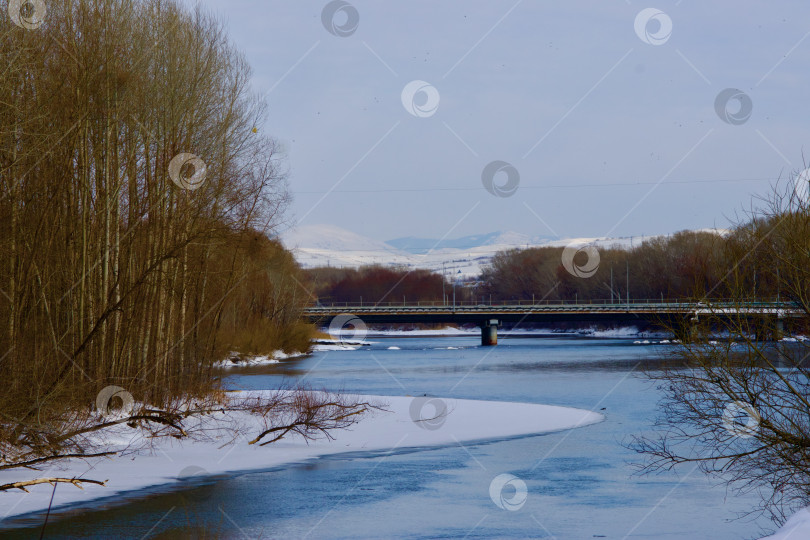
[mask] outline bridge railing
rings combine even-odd
[[[693,299],[665,299],[658,298],[654,299],[597,299],[575,300],[529,300],[461,301],[452,302],[432,301],[424,301],[408,302],[407,300],[394,302],[320,302],[309,304],[308,308],[384,308],[407,307],[445,307],[450,308],[477,307],[488,308],[524,306],[528,307],[537,306],[559,306],[563,305],[578,306],[617,306],[636,305],[687,305],[691,306],[704,303],[708,305],[734,305],[740,302],[733,299],[713,299],[702,302],[697,302]],[[785,304],[774,297],[773,299],[760,299],[754,302],[745,302],[747,306]]]

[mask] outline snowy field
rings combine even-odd
[[[348,452],[375,452],[414,447],[454,445],[464,442],[539,434],[584,426],[602,421],[604,417],[598,413],[572,408],[531,404],[428,398],[363,396],[365,400],[383,405],[386,410],[372,412],[351,428],[331,432],[335,440],[321,439],[308,443],[296,435],[265,447],[247,445],[247,440],[259,432],[260,426],[255,418],[245,414],[240,418],[216,416],[205,420],[207,428],[216,430],[218,422],[239,421],[249,427],[233,442],[228,438],[205,443],[160,439],[150,452],[132,450],[111,459],[71,460],[41,472],[18,470],[0,472],[0,483],[26,480],[46,476],[107,480],[106,486],[87,485],[80,489],[64,484],[57,487],[53,502],[53,508],[87,504],[101,498],[137,496],[139,490],[161,486],[175,487],[192,475],[196,481],[202,477],[276,468],[333,454]],[[18,491],[0,492],[0,506],[5,517],[47,510],[53,488],[46,484],[31,487],[28,494]],[[102,435],[116,448],[136,448],[144,444],[127,426],[116,426]],[[258,392],[237,392],[232,395],[243,397],[255,396]],[[436,418],[435,410],[443,410],[447,413]],[[413,417],[429,419],[423,422],[412,421]]]

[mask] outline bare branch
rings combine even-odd
[[[26,488],[34,485],[45,484],[55,485],[57,483],[69,483],[83,490],[82,484],[92,484],[106,487],[107,480],[103,481],[99,481],[87,479],[71,478],[56,478],[43,478],[27,481],[16,482],[0,485],[0,491],[5,491],[13,489],[19,489],[23,491],[28,492]]]

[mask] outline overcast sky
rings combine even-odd
[[[333,224],[379,240],[404,236],[453,237],[500,230],[561,237],[647,235],[723,225],[757,193],[764,194],[778,177],[804,169],[802,153],[810,148],[810,38],[810,3],[803,1],[663,1],[652,5],[634,0],[552,1],[433,0],[328,2],[304,0],[200,0],[226,20],[232,39],[253,65],[255,90],[266,95],[270,113],[263,130],[285,143],[294,202],[289,215],[295,224]],[[481,175],[494,160],[500,163],[491,190],[486,190]]]

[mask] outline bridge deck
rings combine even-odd
[[[349,305],[312,306],[305,309],[304,315],[315,323],[349,313],[360,318],[367,323],[481,323],[492,318],[502,322],[625,322],[632,321],[665,322],[688,317],[701,316],[725,317],[740,316],[755,318],[766,316],[791,317],[805,315],[792,304],[783,302],[760,302],[741,304],[727,302],[710,304],[678,302],[633,302],[610,304],[530,304],[496,305]]]

